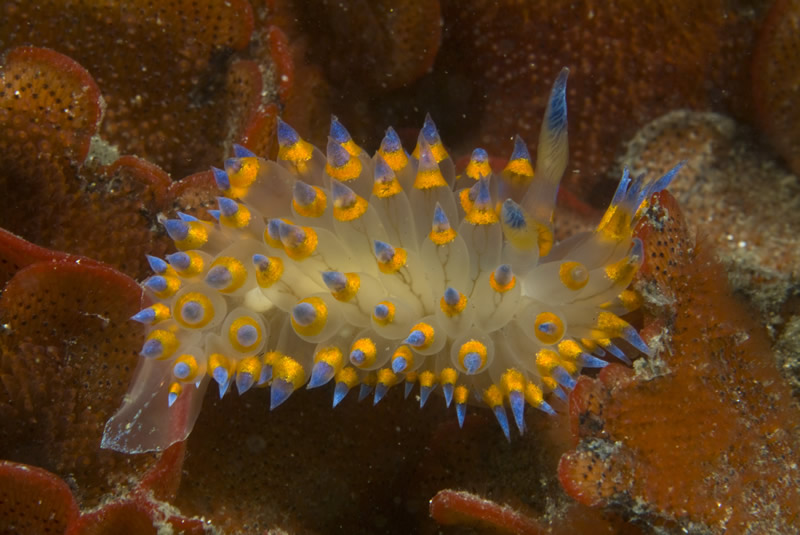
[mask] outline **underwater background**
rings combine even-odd
[[[0,277],[0,533],[794,533],[800,525],[800,282],[800,2],[728,0],[697,2],[381,1],[179,0],[165,1],[0,1]],[[437,394],[421,409],[393,388],[378,405],[348,397],[332,410],[330,388],[299,391],[272,412],[267,388],[223,397],[210,388],[191,436],[162,453],[124,454],[100,448],[105,423],[120,406],[138,362],[145,329],[128,319],[145,305],[139,283],[151,273],[145,254],[161,257],[175,250],[160,221],[179,211],[209,220],[218,193],[210,166],[219,166],[238,144],[274,160],[278,116],[315,146],[325,148],[332,113],[371,155],[391,125],[409,151],[428,112],[460,173],[475,146],[486,149],[497,172],[505,165],[517,133],[532,144],[537,138],[551,85],[563,67],[570,68],[568,91],[570,153],[555,212],[556,240],[595,226],[608,205],[625,166],[654,180],[683,160],[686,164],[634,231],[644,244],[645,262],[633,284],[643,307],[627,317],[655,352],[627,366],[618,362],[579,378],[567,401],[549,400],[558,414],[527,411],[525,434],[507,442],[490,409],[469,406],[463,430]]]

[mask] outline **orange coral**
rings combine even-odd
[[[144,277],[149,271],[144,254],[165,254],[169,243],[164,232],[155,224],[159,214],[170,209],[195,210],[214,198],[214,187],[173,186],[169,176],[156,165],[137,157],[123,156],[104,166],[88,157],[91,136],[96,133],[100,114],[100,93],[91,76],[74,61],[51,50],[27,47],[9,51],[0,72],[3,87],[0,91],[0,122],[3,126],[0,143],[0,184],[7,193],[0,202],[0,226],[41,245],[97,258],[139,278]],[[241,106],[230,109],[230,120],[238,122],[248,144],[264,149],[271,142],[277,108],[273,105],[261,106],[263,83],[259,69],[253,62],[238,62],[232,69],[229,93]],[[192,198],[180,198],[193,190]]]
[[[667,194],[659,194],[655,212],[637,229],[648,253],[641,284],[653,308],[649,331],[663,342],[658,358],[637,365],[637,373],[618,366],[608,366],[596,380],[581,378],[570,399],[573,424],[581,441],[577,449],[563,458],[558,471],[566,491],[580,502],[590,505],[619,504],[668,524],[702,524],[712,532],[743,532],[747,530],[788,532],[800,519],[800,468],[794,463],[800,443],[800,414],[770,355],[766,334],[729,294],[722,269],[704,248],[692,244],[676,202]]]
[[[94,134],[100,117],[99,88],[85,69],[71,59],[51,50],[31,47],[22,47],[10,51],[5,55],[0,76],[0,118],[5,126],[0,148],[5,158],[16,158],[21,166],[33,166],[38,159],[57,164],[62,158],[73,165],[82,162],[88,152],[90,137]]]
[[[111,502],[95,512],[77,518],[77,505],[67,485],[45,470],[7,462],[0,465],[0,493],[38,487],[30,501],[26,492],[15,492],[14,498],[0,498],[0,507],[10,508],[0,518],[18,526],[26,525],[25,533],[36,533],[42,521],[42,533],[63,533],[66,524],[70,534],[118,532],[111,528],[120,522],[149,528],[166,522],[189,533],[202,533],[203,523],[163,512],[161,500],[173,500],[180,483],[186,444],[177,444],[158,455],[128,456],[100,450],[100,438],[107,418],[126,390],[141,335],[126,318],[141,306],[142,291],[133,280],[91,259],[44,250],[3,231],[0,235],[0,266],[17,270],[0,295],[0,382],[4,392],[0,399],[0,457],[42,466],[68,478],[81,506],[88,509],[102,502]]]
[[[106,105],[101,135],[124,153],[135,154],[161,166],[179,177],[209,165],[222,156],[223,144],[230,128],[228,107],[234,105],[226,88],[226,76],[231,52],[247,47],[254,25],[251,5],[245,0],[206,1],[174,0],[165,3],[100,1],[75,3],[58,0],[50,0],[32,5],[22,1],[7,2],[0,24],[0,50],[27,43],[48,47],[68,55],[86,68],[97,81],[102,90]]]
[[[168,176],[155,166],[134,158],[121,158],[112,165],[84,174],[79,170],[89,150],[90,137],[95,133],[100,112],[98,88],[88,73],[70,59],[50,50],[29,47],[16,49],[7,54],[0,73],[3,88],[0,92],[2,133],[0,139],[0,185],[6,193],[0,201],[0,226],[42,245],[95,257],[139,276],[145,273],[144,253],[165,251],[166,241],[160,246],[153,243],[149,228],[156,213],[165,208],[166,193],[170,182]]]
[[[48,210],[57,210],[58,206],[42,207],[39,201],[40,197],[51,197],[61,202],[67,195],[68,183],[74,178],[77,167],[84,159],[89,148],[89,141],[95,130],[100,116],[99,89],[85,70],[69,58],[50,50],[26,47],[13,50],[6,54],[0,73],[0,164],[0,186],[7,194],[0,201],[0,226],[18,232],[20,227],[28,228],[28,233],[49,235],[51,225],[59,223]]]

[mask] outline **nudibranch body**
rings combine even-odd
[[[642,242],[632,237],[632,227],[650,194],[665,188],[679,167],[651,184],[624,173],[614,198],[597,228],[554,245],[552,218],[558,184],[567,162],[566,68],[562,71],[552,89],[541,130],[535,172],[525,143],[517,136],[510,160],[501,174],[492,172],[486,152],[476,148],[464,172],[459,177],[432,121],[427,117],[412,155],[407,154],[391,127],[374,157],[368,156],[334,117],[325,156],[280,120],[278,161],[267,161],[241,147],[214,174],[222,194],[212,223],[183,214],[163,223],[179,252],[150,260],[155,275],[142,284],[155,303],[132,317],[148,327],[141,362],[125,401],[106,426],[102,447],[131,452],[159,450],[187,437],[199,412],[205,387],[214,380],[222,397],[234,385],[240,394],[253,387],[269,387],[272,410],[297,390],[331,384],[334,407],[353,389],[360,400],[372,393],[377,404],[392,386],[401,385],[407,397],[418,383],[420,407],[437,386],[462,425],[469,398],[487,404],[508,439],[514,424],[523,433],[525,405],[550,413],[549,395],[564,398],[583,367],[603,367],[609,355],[627,362],[626,350],[649,351],[635,329],[618,316],[637,307],[637,297],[628,287],[643,258]]]

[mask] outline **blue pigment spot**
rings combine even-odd
[[[227,267],[219,265],[221,266],[216,266],[210,269],[205,278],[205,282],[212,287],[219,290],[226,288],[232,283],[233,277],[230,271]]]
[[[317,317],[316,309],[309,303],[304,302],[296,305],[292,310],[292,317],[296,323],[302,326],[307,326],[313,323]]]
[[[145,342],[141,351],[141,355],[147,358],[157,358],[161,356],[163,352],[163,345],[160,340],[153,339]]]
[[[165,291],[168,286],[167,281],[164,277],[160,276],[153,276],[148,279],[144,282],[144,286],[148,289],[156,293]]]
[[[294,183],[293,190],[293,200],[299,205],[304,207],[312,204],[315,200],[317,196],[316,189],[299,180]]]
[[[389,307],[384,304],[379,304],[375,306],[373,314],[379,320],[384,320],[388,317],[389,313]]]
[[[191,367],[187,363],[183,362],[178,362],[174,367],[173,372],[176,378],[181,379],[185,379],[190,376],[191,371]]]
[[[463,363],[467,373],[471,375],[475,374],[480,369],[482,362],[481,356],[475,352],[470,352],[464,356]]]
[[[180,241],[184,239],[188,236],[189,230],[189,225],[185,221],[179,220],[166,220],[164,223],[165,228],[170,238],[176,241]]]
[[[178,252],[172,254],[166,255],[166,259],[173,268],[179,271],[183,271],[189,268],[191,264],[191,259],[189,255],[183,252]]]
[[[254,326],[250,325],[244,325],[237,330],[236,337],[239,344],[245,347],[251,346],[257,342],[259,335],[258,329]]]
[[[181,316],[184,321],[188,323],[196,323],[202,321],[204,314],[204,308],[198,301],[187,301],[181,309]]]

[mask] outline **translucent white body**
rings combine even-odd
[[[414,157],[406,155],[391,128],[378,154],[369,159],[336,120],[332,126],[327,160],[282,122],[279,127],[279,162],[264,161],[243,149],[215,173],[223,195],[216,221],[196,230],[179,221],[168,227],[179,249],[198,252],[195,272],[182,273],[157,262],[154,268],[174,286],[150,296],[169,309],[169,315],[142,312],[134,318],[149,325],[143,360],[121,410],[108,422],[102,446],[128,452],[158,450],[186,437],[195,421],[207,383],[214,379],[223,395],[234,382],[241,393],[253,386],[271,387],[271,406],[276,407],[300,386],[333,383],[334,406],[357,384],[362,393],[375,389],[375,403],[395,384],[420,385],[421,404],[438,385],[462,424],[468,397],[483,402],[493,410],[505,435],[509,437],[508,406],[520,431],[524,431],[524,404],[552,413],[545,398],[552,393],[563,398],[583,366],[603,366],[606,354],[625,356],[611,339],[625,339],[628,348],[648,351],[635,330],[617,316],[635,306],[626,289],[644,254],[631,232],[637,212],[650,194],[666,186],[673,173],[647,186],[624,175],[611,206],[596,231],[553,246],[551,222],[558,182],[567,164],[565,70],[555,83],[543,124],[535,175],[526,148],[519,138],[504,173],[491,172],[484,152],[477,149],[465,173],[458,177],[431,121],[426,119]]]

